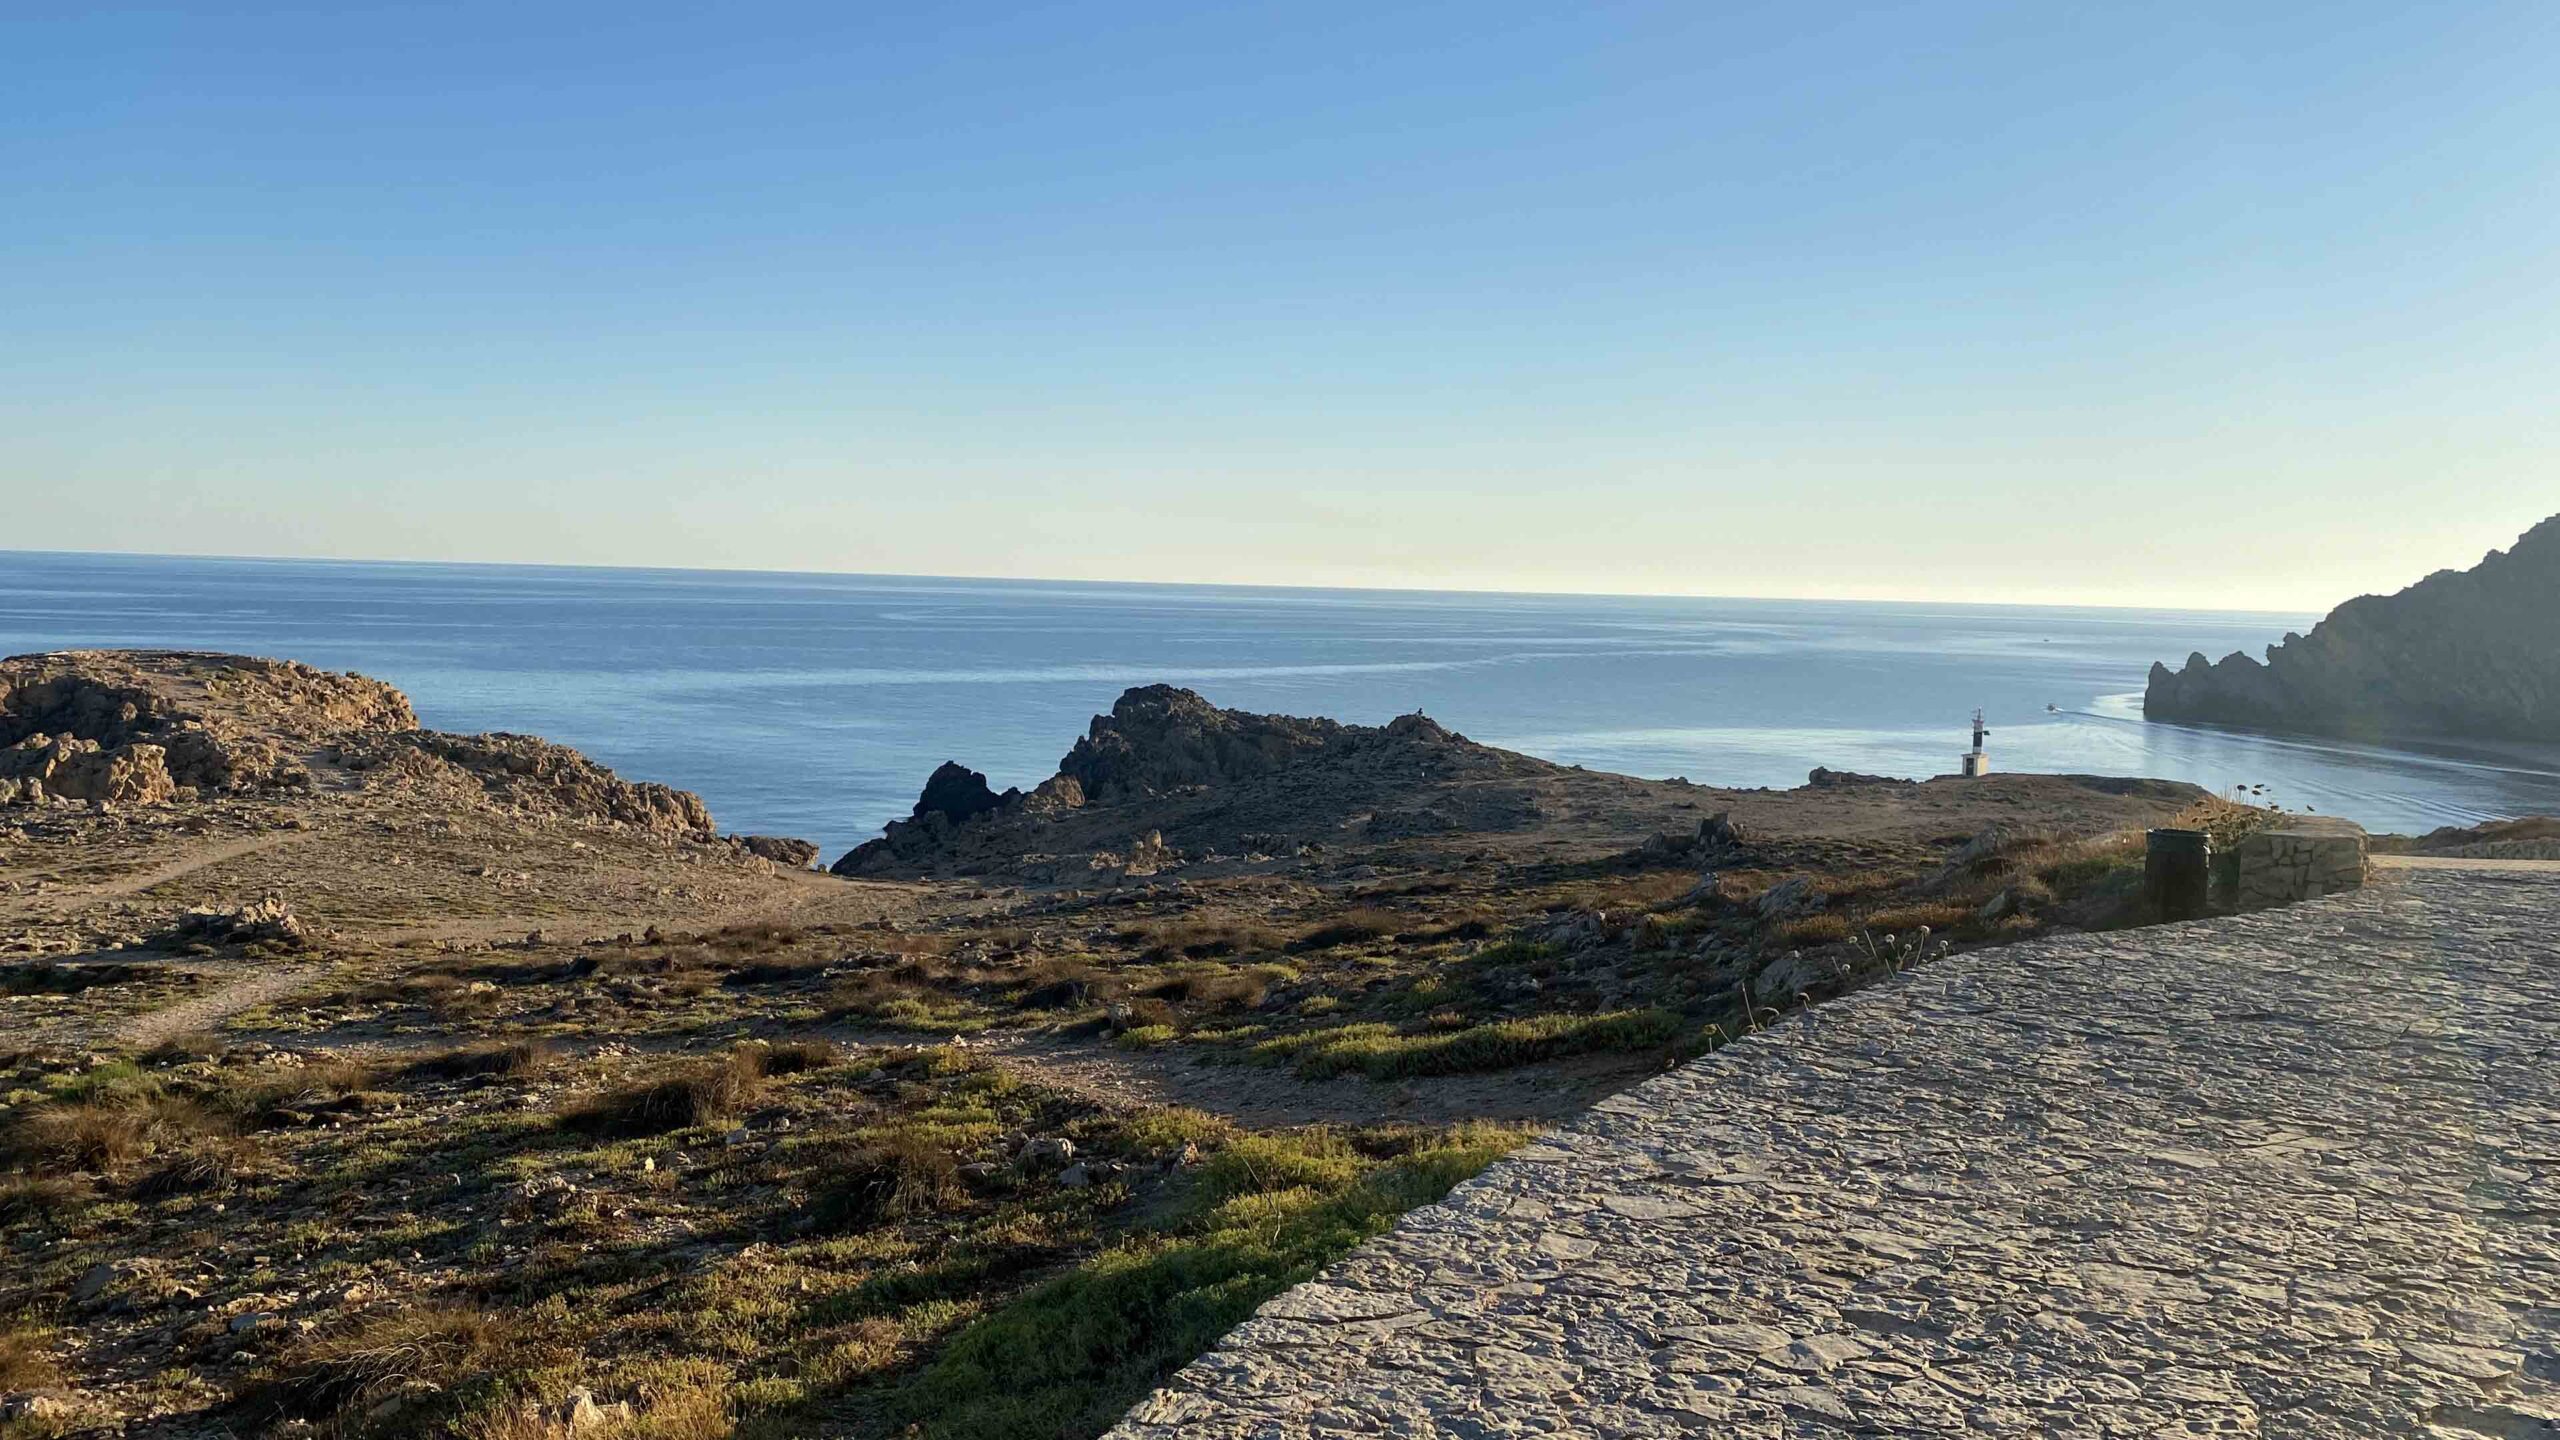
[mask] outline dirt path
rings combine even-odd
[[[1654,1073],[1655,1067],[1637,1056],[1605,1055],[1527,1066],[1490,1074],[1423,1077],[1384,1083],[1351,1076],[1308,1081],[1285,1069],[1250,1065],[1198,1063],[1195,1052],[1175,1050],[1127,1051],[1105,1041],[1014,1030],[960,1038],[957,1045],[1031,1080],[1114,1107],[1173,1105],[1202,1110],[1254,1127],[1318,1124],[1369,1125],[1402,1121],[1439,1125],[1466,1120],[1553,1121],[1575,1114]],[[863,1029],[824,1031],[850,1043],[878,1046],[935,1044],[933,1037]]]
[[[228,1017],[287,996],[327,968],[319,965],[301,964],[260,970],[177,1004],[125,1018],[114,1031],[114,1043],[133,1050],[145,1050],[178,1036],[210,1028]]]
[[[307,832],[277,832],[225,841],[198,847],[162,864],[112,880],[84,886],[66,887],[45,895],[46,900],[72,903],[62,911],[69,914],[96,902],[132,896],[206,868],[265,850],[309,841],[316,836]]]
[[[885,882],[849,881],[819,872],[782,871],[781,876],[791,888],[779,904],[772,895],[757,896],[712,908],[678,904],[616,910],[610,920],[589,917],[587,921],[530,913],[407,925],[385,925],[349,931],[350,936],[379,946],[421,941],[493,942],[517,939],[538,928],[556,932],[599,925],[634,932],[656,925],[683,932],[719,930],[723,926],[763,921],[791,924],[815,906],[857,898],[891,900],[921,893],[923,887]]]
[[[2517,858],[2472,858],[2451,856],[2402,855],[2386,854],[2372,857],[2376,868],[2422,870],[2460,870],[2536,874],[2560,874],[2560,860]]]
[[[1219,1114],[1246,1125],[1418,1123],[1445,1124],[1466,1120],[1541,1121],[1563,1119],[1648,1076],[1653,1067],[1621,1055],[1535,1066],[1486,1075],[1421,1077],[1387,1084],[1349,1076],[1307,1081],[1284,1069],[1236,1065],[1204,1065],[1179,1052],[1121,1050],[1104,1044],[1064,1042],[1038,1036],[1000,1036],[983,1047],[1002,1063],[1055,1086],[1109,1104],[1178,1105]]]

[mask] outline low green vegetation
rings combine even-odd
[[[168,1403],[249,1435],[294,1420],[347,1440],[418,1435],[527,1440],[564,1434],[566,1397],[591,1390],[605,1417],[578,1432],[618,1440],[850,1435],[989,1436],[1091,1433],[1260,1302],[1473,1172],[1522,1137],[1501,1127],[1244,1130],[1190,1110],[1108,1110],[946,1047],[890,1052],[788,1034],[699,1054],[589,1061],[556,1046],[500,1036],[370,1064],[280,1066],[185,1046],[158,1059],[58,1069],[21,1061],[0,1136],[0,1250],[22,1263],[1,1301],[81,1314],[91,1342],[148,1344]],[[0,1336],[0,1376],[47,1384],[51,1332],[32,1321]],[[114,1266],[98,1308],[71,1309],[61,1296],[101,1260]],[[217,1216],[225,1264],[201,1243]]]
[[[1375,1080],[1488,1072],[1566,1056],[1608,1051],[1666,1050],[1692,1026],[1677,1012],[1656,1008],[1587,1015],[1552,1014],[1409,1032],[1378,1023],[1353,1024],[1265,1041],[1252,1048],[1253,1058],[1268,1063],[1287,1063],[1307,1079],[1357,1073]]]
[[[1011,1440],[1015,1437],[1096,1434],[1172,1370],[1203,1351],[1266,1299],[1307,1278],[1417,1205],[1429,1203],[1527,1137],[1517,1129],[1474,1124],[1445,1132],[1379,1131],[1344,1137],[1324,1130],[1230,1138],[1209,1163],[1176,1217],[1109,1248],[968,1326],[895,1398],[892,1412],[936,1440]]]

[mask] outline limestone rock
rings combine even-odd
[[[439,792],[463,803],[488,804],[529,814],[590,820],[691,839],[710,840],[716,827],[699,796],[657,783],[626,781],[574,750],[530,736],[501,732],[472,735],[415,730],[353,737],[339,749],[348,767],[366,773],[368,789]]]
[[[225,945],[270,944],[295,949],[305,948],[313,937],[282,897],[270,896],[250,905],[228,909],[194,908],[181,915],[166,937],[168,942]]]
[[[819,855],[819,849],[814,843],[796,838],[764,835],[742,835],[733,838],[748,853],[793,869],[807,869]]]
[[[136,741],[108,747],[98,741],[73,735],[35,733],[0,751],[0,781],[20,803],[40,803],[49,797],[107,805],[154,805],[174,799],[178,789],[167,768],[167,751],[160,745]]]
[[[1763,919],[1779,919],[1810,909],[1819,903],[1810,876],[1796,875],[1776,883],[1761,895],[1756,903],[1756,909]]]
[[[1072,1141],[1061,1137],[1037,1137],[1028,1140],[1020,1149],[1020,1158],[1025,1166],[1033,1169],[1063,1168],[1075,1159],[1076,1147]]]

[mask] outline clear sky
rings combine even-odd
[[[1323,584],[2152,603],[2313,610],[2503,546],[2560,499],[2560,7],[2517,4],[1552,4],[1051,5],[334,3],[21,7],[0,44],[0,475],[11,546]]]

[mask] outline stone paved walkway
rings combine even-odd
[[[2551,1436],[2560,1395],[2560,875],[2428,868],[2389,874],[2376,889],[2288,910],[2107,936],[2057,938],[1962,957],[1829,1007],[1603,1103],[1263,1310],[1124,1420],[1116,1438],[1401,1435]]]

